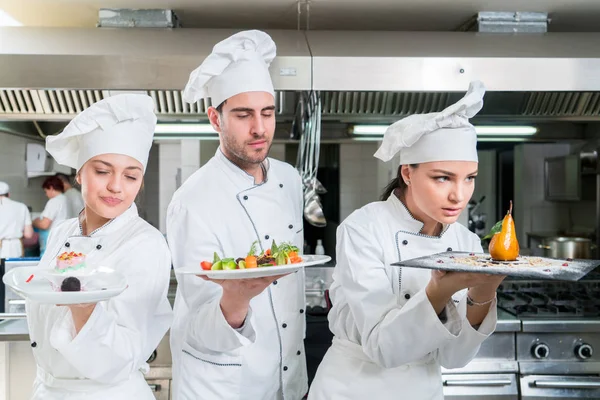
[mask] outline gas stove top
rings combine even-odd
[[[600,318],[600,281],[593,281],[589,280],[576,282],[561,282],[515,281],[503,283],[498,291],[498,306],[520,318],[552,319],[563,318]]]

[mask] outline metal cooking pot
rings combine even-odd
[[[542,243],[537,247],[544,250],[544,257],[563,259],[569,258],[576,259],[592,259],[592,252],[596,247],[591,241],[590,239],[578,237],[549,237],[542,239]]]

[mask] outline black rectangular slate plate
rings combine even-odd
[[[512,262],[500,262],[491,260],[490,255],[485,253],[451,252],[445,252],[398,262],[391,265],[438,270],[462,272],[469,272],[505,275],[514,277],[544,280],[577,281],[600,265],[600,260],[575,259],[570,260],[528,256],[519,256],[517,260]]]

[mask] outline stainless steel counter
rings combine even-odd
[[[521,331],[521,321],[511,314],[507,312],[502,309],[498,308],[498,319],[496,328],[495,332],[517,332]]]
[[[0,322],[0,342],[24,341],[28,341],[29,339],[27,323],[26,319],[11,319],[9,320],[5,320]],[[0,316],[1,319],[1,313]]]
[[[25,341],[29,340],[27,324],[25,318],[19,317],[21,318],[7,319],[0,322],[0,342],[13,341]],[[521,321],[517,319],[512,315],[500,309],[498,311],[498,320],[496,332],[516,332],[521,330]],[[3,314],[0,314],[0,319],[2,319]]]

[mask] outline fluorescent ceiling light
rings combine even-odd
[[[526,137],[481,137],[483,138],[478,138],[477,142],[495,142],[499,143],[504,142],[524,142],[528,140],[528,138]]]
[[[478,136],[529,136],[533,135],[537,133],[537,128],[529,126],[474,126]]]
[[[15,19],[10,15],[4,11],[0,9],[0,26],[22,26],[22,23],[21,23]]]
[[[210,124],[186,124],[166,123],[156,125],[155,134],[177,134],[181,135],[192,134],[216,135],[217,133]]]
[[[182,135],[176,134],[161,134],[157,135],[154,135],[153,140],[184,140],[188,139],[201,140],[218,140],[218,136],[209,135],[203,134],[205,135],[197,134]]]
[[[354,125],[351,129],[351,133],[355,135],[383,135],[387,129],[389,125]]]
[[[529,126],[474,126],[478,136],[517,136],[521,137],[534,135],[537,131],[537,128]],[[351,130],[351,133],[355,135],[383,135],[388,127],[388,125],[354,125]]]

